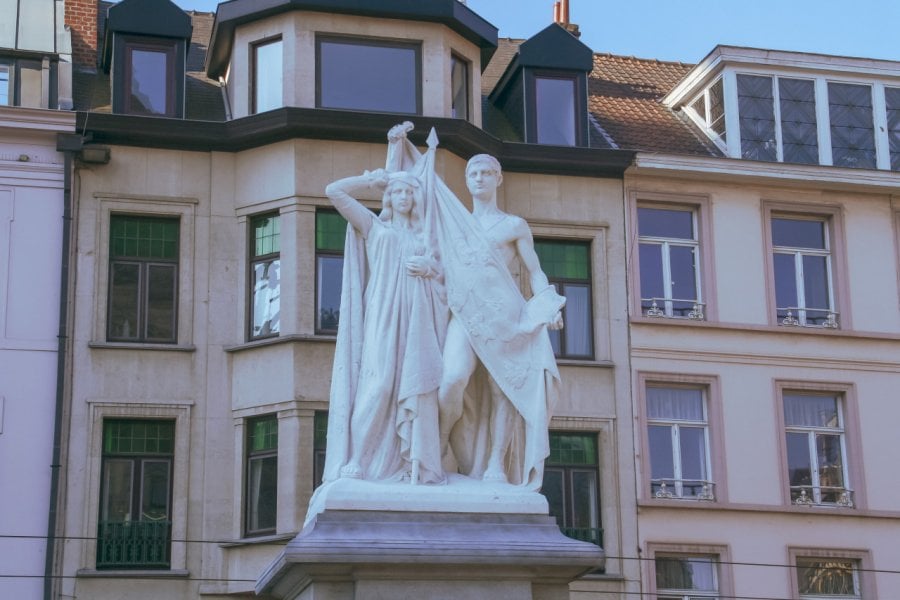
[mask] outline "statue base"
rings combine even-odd
[[[255,593],[283,600],[444,600],[569,600],[568,584],[576,577],[603,565],[604,553],[600,547],[568,538],[561,533],[554,519],[546,515],[327,509],[320,513],[291,541],[257,581]]]

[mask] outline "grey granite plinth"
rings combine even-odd
[[[603,565],[603,549],[562,536],[553,517],[527,514],[483,514],[346,510],[339,511],[326,509],[286,546],[282,553],[261,576],[256,585],[257,593],[280,599],[319,600],[477,600],[568,600],[568,582],[581,574]]]

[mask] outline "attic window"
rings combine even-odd
[[[317,107],[328,108],[415,114],[421,114],[421,44],[396,41],[324,36],[317,39]]]
[[[175,43],[159,40],[152,40],[141,38],[129,38],[124,42],[124,70],[123,109],[125,113],[139,115],[176,116],[175,105]]]
[[[577,146],[584,145],[586,124],[586,105],[584,99],[584,75],[579,73],[566,73],[538,71],[532,71],[529,78],[532,83],[526,87],[531,100],[528,104],[531,108],[528,123],[528,141],[534,143],[564,146]]]

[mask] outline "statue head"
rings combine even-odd
[[[412,206],[405,210],[397,206],[397,212],[409,212],[410,221],[421,221],[424,202],[424,187],[417,177],[405,171],[400,171],[389,174],[382,201],[383,207],[380,218],[386,221],[392,220],[395,211],[394,202],[403,197],[405,192],[411,192]]]
[[[499,161],[494,157],[487,154],[477,154],[469,159],[466,168],[466,179],[469,190],[474,196],[484,193],[494,193],[501,184],[503,179],[502,174],[502,170]]]

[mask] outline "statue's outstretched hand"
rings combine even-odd
[[[547,325],[550,330],[559,330],[563,328],[564,324],[563,317],[561,311],[558,311],[551,322]]]

